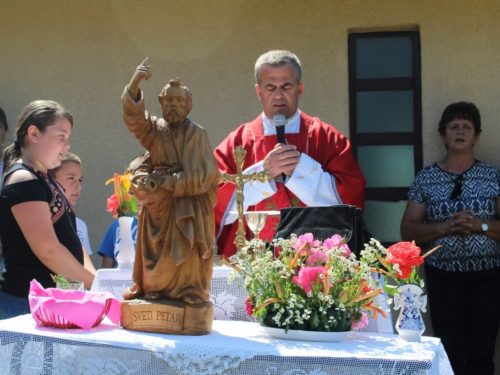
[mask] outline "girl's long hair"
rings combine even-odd
[[[13,143],[6,148],[3,154],[3,176],[22,155],[22,148],[27,146],[26,136],[28,129],[31,125],[35,126],[43,133],[47,127],[54,124],[59,118],[64,117],[68,119],[73,126],[73,118],[60,104],[54,101],[42,100],[38,100],[30,103],[25,107],[18,118],[15,130],[15,139]]]

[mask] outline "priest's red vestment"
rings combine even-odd
[[[286,134],[287,143],[297,146],[298,151],[307,155],[322,165],[323,171],[329,173],[332,177],[332,185],[340,203],[353,205],[364,208],[364,193],[365,179],[360,168],[353,157],[349,140],[330,125],[322,122],[319,118],[311,117],[301,111],[299,133]],[[252,122],[244,124],[234,131],[215,149],[214,153],[221,172],[236,174],[236,166],[233,152],[236,146],[241,146],[247,151],[243,166],[243,170],[261,161],[273,149],[277,142],[276,134],[265,136],[263,131],[262,114]],[[218,254],[230,256],[237,252],[234,243],[238,221],[224,226],[224,222],[234,198],[235,188],[234,183],[220,183],[218,194],[218,202],[215,208]],[[281,183],[277,183],[278,192],[255,206],[250,206],[247,210],[278,210],[282,208],[293,206],[305,206],[296,196]],[[269,218],[266,226],[262,232],[260,238],[270,240],[276,229],[278,218]],[[251,233],[246,227],[248,239]]]

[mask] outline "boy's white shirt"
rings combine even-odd
[[[90,243],[89,238],[87,227],[85,222],[79,218],[77,216],[76,219],[76,225],[77,233],[82,245],[86,250],[89,255],[93,254]]]

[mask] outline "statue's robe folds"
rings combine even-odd
[[[213,255],[215,244],[215,228],[214,207],[217,201],[218,182],[220,174],[205,129],[188,119],[178,128],[172,128],[162,119],[151,116],[146,112],[143,97],[136,103],[125,89],[122,99],[124,120],[129,129],[150,154],[132,178],[132,185],[137,196],[144,199],[144,205],[140,214],[133,276],[133,280],[137,287],[136,297],[152,292],[158,292],[162,298],[181,299],[186,296],[197,296],[204,302],[208,302],[213,263]],[[166,179],[153,193],[144,186],[149,175],[157,175]]]

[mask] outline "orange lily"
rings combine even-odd
[[[387,314],[380,308],[376,306],[370,305],[363,305],[361,309],[373,311],[374,313],[372,317],[374,320],[379,312],[384,318],[387,318]]]
[[[239,272],[243,271],[238,267],[230,263],[229,259],[226,256],[222,255],[221,258],[224,263],[228,266]]]
[[[272,303],[283,303],[283,301],[279,299],[275,298],[270,298],[263,303],[257,307],[255,307],[255,311],[257,311],[263,308]]]
[[[301,256],[302,251],[308,244],[309,243],[305,243],[297,252],[295,256],[290,265],[290,269],[296,268],[295,267],[296,265],[300,256]]]
[[[373,272],[376,272],[388,275],[391,275],[388,272],[382,269],[371,268],[369,269]]]
[[[382,294],[382,289],[378,288],[380,289],[372,290],[357,297],[352,300],[353,303],[358,302],[375,296],[379,294]]]
[[[282,300],[283,297],[281,287],[278,280],[276,280],[275,283],[276,288],[278,295]]]
[[[437,250],[442,247],[442,245],[438,245],[438,246],[432,249],[422,256],[422,258],[424,258],[428,256]]]
[[[119,188],[120,180],[120,175],[117,173],[115,173],[113,178],[110,178],[110,179],[106,181],[105,185],[107,185],[112,182],[114,182],[115,195],[120,199],[121,196]]]

